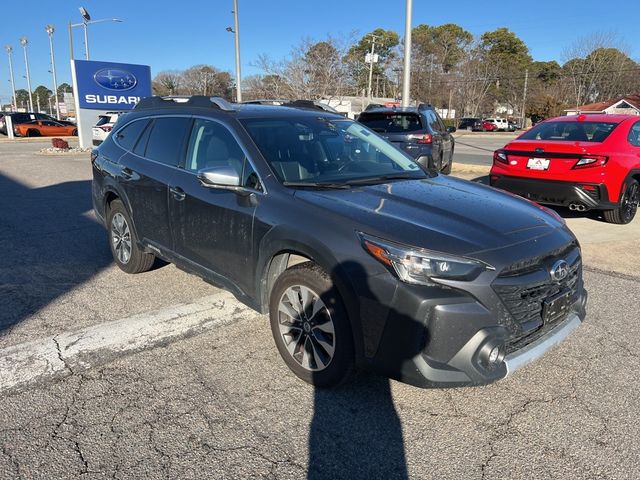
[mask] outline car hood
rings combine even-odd
[[[547,235],[558,229],[565,231],[563,223],[539,206],[515,196],[483,185],[440,175],[436,177],[422,180],[399,181],[369,186],[359,186],[346,190],[297,190],[296,198],[332,212],[350,220],[360,231],[402,243],[458,255],[464,255],[482,258],[482,253],[526,242],[530,242]],[[569,241],[569,233],[562,241]]]

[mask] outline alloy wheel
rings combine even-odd
[[[278,306],[278,323],[279,331],[287,351],[296,362],[305,369],[311,371],[321,371],[328,367],[335,355],[335,326],[329,310],[318,294],[306,286],[300,285],[295,285],[286,289],[280,299]]]
[[[132,246],[130,229],[126,220],[123,214],[117,211],[113,217],[111,223],[111,237],[113,248],[116,254],[118,261],[123,264],[127,264],[131,257]]]
[[[639,183],[634,182],[628,189],[623,200],[622,211],[625,221],[628,222],[635,216],[640,198]]]

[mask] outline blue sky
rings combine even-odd
[[[164,0],[31,0],[26,11],[23,2],[3,0],[0,10],[0,45],[14,45],[14,66],[17,88],[25,88],[23,53],[18,41],[21,36],[29,37],[29,59],[33,88],[41,84],[51,87],[48,40],[44,29],[47,22],[55,25],[54,44],[59,83],[70,82],[67,23],[80,21],[78,6],[85,6],[94,19],[119,17],[124,23],[104,23],[90,26],[91,59],[151,65],[152,75],[167,69],[183,69],[196,64],[211,64],[223,70],[234,71],[233,35],[224,30],[232,24],[232,0],[184,0],[180,2]],[[604,12],[601,0],[538,0],[534,2],[503,0],[492,2],[480,0],[414,0],[414,26],[423,23],[434,25],[457,23],[476,35],[505,25],[526,41],[535,60],[562,60],[564,50],[582,36],[598,31],[616,31],[626,43],[633,59],[640,55],[640,42],[633,31],[635,23],[625,21],[629,8],[629,0],[608,0]],[[252,64],[261,52],[280,59],[303,37],[321,39],[327,35],[346,36],[354,32],[362,34],[379,27],[404,32],[404,0],[239,0],[243,76],[259,72]],[[10,89],[7,56],[3,49],[0,53],[0,101],[9,101]],[[81,59],[84,52],[81,29],[74,29],[75,56]]]

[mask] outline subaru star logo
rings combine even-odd
[[[131,73],[125,70],[110,68],[106,68],[95,73],[94,78],[97,84],[106,89],[120,91],[129,90],[135,87],[137,83],[136,77]]]
[[[558,260],[552,267],[550,271],[550,275],[552,279],[557,282],[560,282],[565,279],[568,275],[569,271],[569,267],[568,263],[564,260]]]

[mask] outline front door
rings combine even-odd
[[[191,131],[184,168],[177,170],[171,181],[169,199],[171,224],[174,230],[175,249],[178,254],[230,280],[245,292],[252,290],[255,266],[253,260],[253,219],[261,187],[256,175],[238,143],[227,127],[217,121],[205,119],[195,119]],[[233,191],[203,186],[196,176],[200,170],[224,166],[234,168],[240,178],[240,184],[247,187],[247,192],[239,193]],[[251,195],[250,190],[256,191]]]

